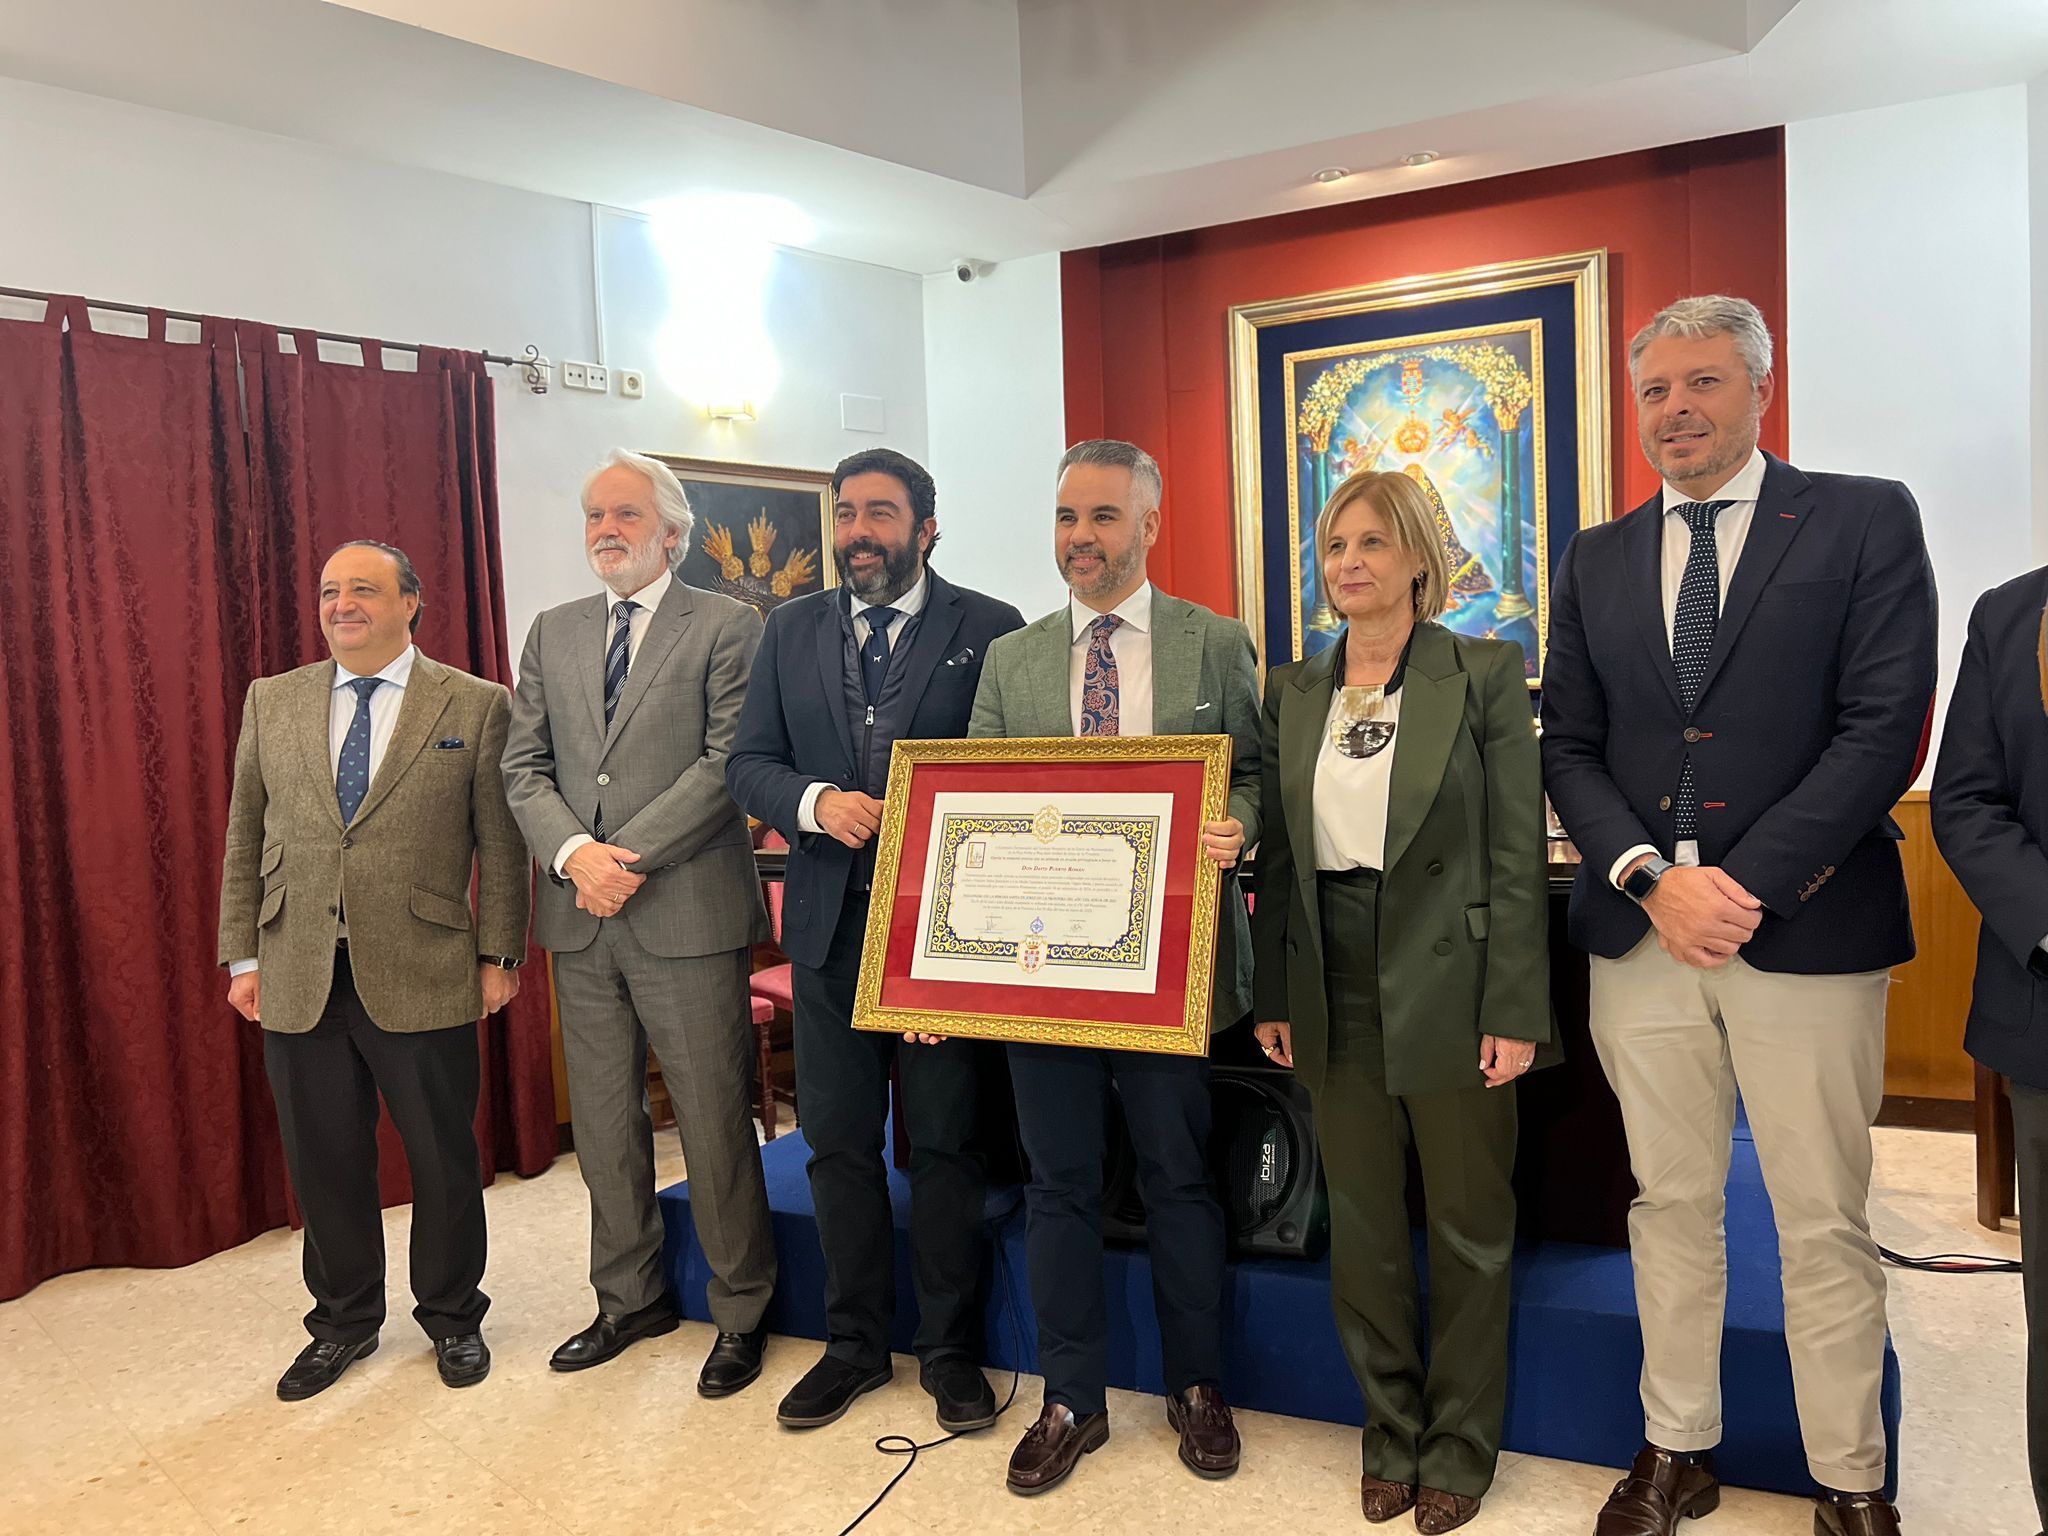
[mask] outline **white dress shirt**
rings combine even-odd
[[[857,651],[865,647],[872,633],[873,623],[867,616],[875,607],[888,606],[895,610],[896,617],[888,622],[888,642],[892,653],[912,617],[920,613],[928,600],[929,588],[928,573],[921,571],[918,580],[908,592],[890,605],[872,604],[856,596],[850,597],[851,617]],[[822,780],[808,786],[798,805],[798,822],[800,830],[807,833],[823,833],[824,829],[816,820],[815,806],[824,791],[841,787]]]
[[[1395,736],[1377,755],[1353,759],[1337,749],[1331,732],[1343,709],[1343,688],[1334,691],[1318,752],[1312,796],[1314,841],[1318,871],[1340,871],[1358,868],[1383,869],[1388,806],[1394,760],[1400,744],[1398,725],[1402,690],[1387,697],[1380,719],[1396,725]]]
[[[374,675],[383,683],[370,696],[369,782],[374,783],[397,721],[418,647],[410,644],[396,659]],[[350,687],[358,675],[337,663],[330,696],[329,747],[330,779],[338,776],[340,757],[346,737],[357,711],[357,693]],[[231,977],[258,969],[255,957],[235,961],[230,967]],[[340,936],[346,938],[346,922],[340,926]]]
[[[1150,630],[1153,588],[1147,581],[1111,611],[1123,621],[1111,635],[1110,645],[1118,676],[1119,735],[1127,736],[1153,735],[1152,648]],[[1096,620],[1103,616],[1076,597],[1070,597],[1070,704],[1073,733],[1080,735],[1087,656]]]
[[[1730,503],[1716,517],[1715,530],[1721,605],[1725,605],[1730,582],[1742,554],[1767,466],[1762,450],[1754,450],[1748,462],[1717,491],[1705,497],[1691,497],[1666,481],[1662,486],[1663,524],[1661,576],[1663,610],[1669,646],[1673,634],[1678,596],[1691,545],[1691,528],[1673,509],[1697,501],[1722,501]],[[1658,851],[1647,842],[1627,849],[1610,868],[1610,881],[1619,889],[1622,872],[1638,857]],[[1677,843],[1673,862],[1694,867],[1700,862],[1696,840]]]
[[[603,641],[598,660],[600,668],[609,651],[616,623],[613,611],[619,601],[630,601],[638,606],[629,614],[628,673],[629,677],[656,611],[665,597],[674,578],[670,569],[665,564],[655,579],[623,600],[607,589],[604,622],[602,628]],[[559,877],[568,858],[581,846],[595,840],[587,832],[570,835],[559,848],[552,867]]]

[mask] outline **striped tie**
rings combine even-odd
[[[607,731],[611,725],[629,670],[631,615],[641,606],[634,602],[622,600],[613,606],[615,625],[608,648],[605,668],[604,717]]]
[[[1689,716],[1697,702],[1713,645],[1720,603],[1720,578],[1715,527],[1718,514],[1732,505],[1729,501],[1685,503],[1669,509],[1683,517],[1692,533],[1675,607],[1672,640],[1672,657],[1684,712]],[[1673,834],[1676,842],[1696,839],[1700,806],[1692,755],[1686,752],[1673,811]]]

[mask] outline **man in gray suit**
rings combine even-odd
[[[1207,1059],[1039,1045],[1012,1045],[1009,1054],[1022,1140],[1030,1162],[1028,1260],[1045,1388],[1043,1411],[1010,1458],[1008,1485],[1024,1495],[1050,1489],[1107,1438],[1108,1335],[1100,1228],[1107,1095],[1114,1084],[1136,1145],[1162,1339],[1169,1417],[1183,1463],[1203,1477],[1225,1477],[1237,1469],[1240,1448],[1232,1415],[1220,1392],[1224,1224],[1206,1162],[1212,1114]],[[1147,556],[1160,528],[1161,475],[1153,457],[1127,441],[1099,440],[1074,445],[1060,462],[1053,551],[1071,592],[1069,605],[989,645],[969,729],[970,737],[1228,733],[1234,739],[1229,817],[1202,827],[1204,853],[1226,871],[1258,836],[1260,707],[1251,638],[1241,623],[1158,591],[1148,581]],[[1218,1030],[1239,1022],[1250,1010],[1250,942],[1246,907],[1234,877],[1223,882],[1213,1021]]]
[[[703,1396],[724,1397],[747,1387],[761,1372],[764,1314],[777,1269],[750,1099],[752,1044],[747,986],[749,946],[769,936],[746,820],[727,794],[723,771],[763,624],[751,607],[677,580],[693,521],[681,484],[660,461],[615,449],[587,480],[582,494],[587,559],[609,591],[546,611],[535,620],[523,651],[503,769],[509,804],[544,875],[537,904],[537,940],[553,953],[576,1152],[592,1205],[592,1271],[599,1316],[555,1351],[550,1365],[565,1372],[604,1363],[638,1340],[671,1332],[679,1320],[662,1268],[662,1226],[654,1198],[652,1132],[645,1095],[646,1049],[651,1042],[677,1113],[697,1231],[713,1274],[708,1299],[719,1334],[698,1381]]]
[[[339,547],[322,570],[318,611],[333,658],[251,683],[235,763],[220,903],[219,960],[230,969],[229,1004],[261,1028],[289,1173],[305,1219],[303,1275],[315,1302],[304,1323],[312,1339],[276,1386],[280,1399],[300,1401],[330,1387],[355,1360],[374,1352],[386,1311],[376,1125],[380,1094],[403,1140],[414,1181],[411,1268],[416,1320],[434,1343],[440,1377],[452,1388],[480,1383],[491,1367],[480,1326],[490,1300],[479,1288],[486,1264],[485,1210],[473,1124],[479,1096],[478,1018],[511,1002],[527,947],[531,873],[497,772],[510,714],[505,688],[428,659],[411,640],[422,610],[419,577],[402,551],[368,540]]]

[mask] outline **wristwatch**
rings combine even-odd
[[[1647,900],[1664,874],[1674,867],[1672,862],[1653,854],[1623,878],[1622,887],[1623,892],[1639,904]]]
[[[494,966],[507,971],[514,971],[520,968],[524,962],[520,959],[491,955],[479,955],[480,963]]]

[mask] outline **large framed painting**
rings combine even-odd
[[[1606,252],[1592,251],[1239,306],[1230,311],[1235,518],[1240,612],[1257,642],[1262,667],[1308,656],[1335,642],[1343,623],[1326,598],[1313,540],[1317,512],[1346,475],[1366,469],[1407,473],[1426,491],[1452,572],[1450,606],[1442,621],[1456,631],[1518,640],[1526,654],[1531,687],[1539,685],[1547,635],[1550,574],[1573,530],[1609,517]]]
[[[690,547],[679,572],[684,582],[745,601],[765,617],[788,599],[838,583],[832,556],[831,472],[698,459],[658,452],[651,455],[674,471],[684,486],[695,520]]]

